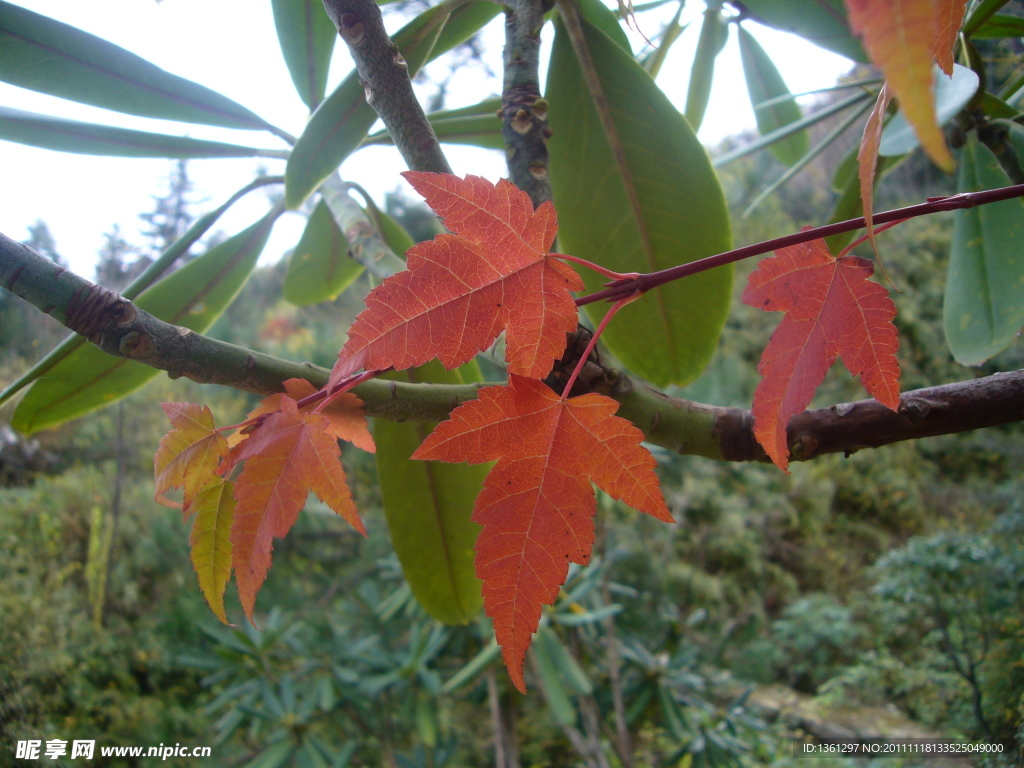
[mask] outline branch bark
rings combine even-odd
[[[214,383],[263,395],[282,391],[285,379],[302,377],[320,389],[328,382],[329,371],[313,364],[285,360],[220,341],[158,319],[117,294],[93,284],[0,233],[0,285],[81,334],[110,355],[134,360],[201,383]],[[1024,370],[903,393],[897,413],[870,399],[807,412],[794,417],[788,430],[793,460],[807,460],[833,451],[847,453],[916,438],[961,432],[1024,420]],[[752,434],[753,418],[748,410],[707,405],[670,396],[592,359],[583,370],[573,394],[588,391],[604,393],[620,402],[619,414],[643,430],[648,441],[679,453],[733,461],[768,461]],[[355,388],[369,415],[398,421],[441,421],[458,405],[477,396],[478,385],[435,385],[373,380]],[[566,356],[553,375],[558,392],[558,377],[572,370],[588,338],[579,332],[570,342]]]
[[[366,101],[378,114],[410,170],[451,174],[451,168],[412,88],[407,65],[398,48],[386,33],[380,9],[373,0],[323,0],[325,8],[348,47],[365,90]]]
[[[540,33],[544,20],[544,13],[552,7],[543,0],[509,0],[506,4],[506,41],[503,55],[504,71],[502,106],[502,135],[504,140],[510,181],[529,195],[535,207],[552,198],[549,174],[547,140],[552,133],[547,123],[547,103],[541,97],[539,78]]]

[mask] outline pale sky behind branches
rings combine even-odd
[[[217,90],[294,135],[300,134],[308,115],[292,84],[278,46],[269,0],[33,0],[14,0],[16,4],[96,34],[151,61],[170,72]],[[0,232],[19,240],[28,239],[28,227],[40,218],[50,226],[59,250],[74,270],[90,279],[103,236],[116,223],[127,241],[142,245],[140,213],[152,209],[152,196],[164,194],[174,161],[162,159],[143,160],[66,154],[0,141]],[[268,133],[222,129],[128,116],[59,99],[0,83],[0,105],[91,122],[283,150],[284,143]],[[795,94],[829,86],[850,68],[851,62],[796,37],[748,23],[744,25],[757,36]],[[717,61],[711,100],[699,136],[706,146],[755,126],[743,77],[735,31]],[[188,173],[194,184],[195,216],[217,205],[254,178],[261,162],[271,174],[283,174],[285,161],[249,159],[190,160]],[[341,166],[342,177],[362,184],[381,206],[386,192],[401,188],[414,200],[416,196],[398,174],[405,168],[394,147],[371,147],[355,153]],[[687,3],[683,19],[691,22],[668,56],[657,82],[679,108],[683,106],[704,3]],[[469,105],[500,93],[500,80],[489,79],[479,67],[462,67],[447,91],[446,109]],[[446,144],[445,149],[456,174],[475,173],[494,180],[507,173],[502,152]],[[268,208],[266,195],[257,190],[231,209],[214,227],[231,235],[258,219]],[[291,212],[280,218],[260,263],[273,263],[299,240],[305,219]],[[500,77],[504,28],[500,14],[484,31],[482,48],[490,69]],[[653,38],[678,7],[673,3],[639,17],[640,29]],[[328,94],[353,67],[345,46],[339,40],[332,63]],[[444,57],[427,70],[440,79],[447,70]],[[543,32],[545,63],[554,31],[548,25]],[[416,88],[425,101],[435,92],[427,82]],[[405,21],[393,15],[385,21],[392,33]],[[646,43],[633,33],[633,49],[640,50]]]

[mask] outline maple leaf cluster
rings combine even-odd
[[[414,453],[412,459],[476,463],[495,462],[474,505],[473,520],[483,526],[476,547],[476,573],[483,583],[483,599],[513,683],[525,692],[524,658],[545,606],[553,603],[572,563],[587,564],[594,544],[595,485],[638,510],[666,522],[672,521],[640,429],[615,414],[619,403],[601,394],[559,395],[541,381],[565,351],[567,333],[576,329],[577,309],[572,294],[584,286],[574,269],[549,250],[557,233],[555,209],[549,201],[534,210],[528,196],[504,179],[494,185],[479,177],[411,172],[404,174],[451,230],[408,251],[408,270],[389,278],[367,295],[365,310],[356,318],[324,391],[298,379],[286,382],[286,392],[266,398],[229,439],[215,427],[209,408],[192,404],[164,404],[174,428],[162,441],[155,460],[158,500],[172,487],[183,487],[183,514],[196,516],[191,539],[193,561],[201,587],[215,614],[224,622],[223,592],[233,569],[245,615],[252,618],[257,593],[269,570],[273,539],[287,534],[311,491],[360,532],[365,532],[345,481],[338,439],[374,451],[359,398],[345,389],[373,372],[414,367],[437,357],[449,369],[465,363],[505,331],[509,384],[482,388],[477,399],[455,408]],[[788,313],[765,352],[754,408],[757,438],[778,466],[787,468],[786,422],[806,406],[831,364],[840,356],[871,392],[892,408],[899,401],[894,310],[883,288],[869,280],[871,264],[855,257],[832,258],[821,241],[781,251],[755,271],[743,299],[756,306]]]
[[[373,453],[374,447],[360,399],[351,393],[343,393],[319,413],[297,404],[317,393],[314,387],[302,379],[285,381],[286,393],[271,395],[249,414],[248,425],[227,439],[216,427],[209,407],[188,403],[162,405],[174,428],[162,439],[154,460],[156,499],[168,505],[178,506],[165,497],[170,488],[183,488],[182,512],[186,521],[195,514],[191,537],[192,559],[203,593],[216,616],[227,624],[222,598],[232,570],[246,617],[252,618],[257,593],[271,565],[272,539],[285,536],[296,520],[311,490],[327,505],[365,536],[365,530],[351,497],[340,458],[339,438]],[[245,463],[236,481],[228,479],[236,466]]]

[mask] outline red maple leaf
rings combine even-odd
[[[363,401],[353,393],[347,392],[334,396],[331,402],[319,412],[329,420],[325,431],[337,439],[344,440],[369,453],[374,453],[376,449],[367,424]],[[287,396],[296,401],[312,396],[318,390],[305,379],[293,378],[283,382],[286,392],[271,395],[263,399],[258,406],[247,415],[248,422],[258,417],[280,411],[282,398]],[[233,448],[248,437],[249,431],[243,430],[232,435],[228,440],[228,444]],[[319,401],[313,401],[299,408],[302,413],[311,412],[320,405]]]
[[[234,448],[223,472],[245,460],[245,465],[237,480],[234,496],[237,503],[231,531],[232,559],[240,598],[247,617],[252,618],[256,595],[270,567],[273,537],[284,537],[297,519],[310,490],[361,533],[365,535],[365,529],[352,500],[340,458],[340,450],[327,415],[300,412],[294,400],[286,396],[280,396],[280,411],[271,414],[243,441]]]
[[[505,329],[509,372],[540,379],[546,375],[565,349],[566,335],[577,327],[577,309],[570,292],[584,288],[578,273],[548,253],[557,230],[554,204],[545,201],[535,212],[528,196],[503,178],[495,186],[481,177],[415,172],[403,174],[455,234],[443,234],[408,251],[408,270],[386,279],[366,297],[367,308],[355,320],[331,376],[332,386],[362,367],[368,370],[405,369],[438,358],[449,369],[460,366],[491,343]]]
[[[763,353],[757,370],[763,377],[754,394],[753,408],[755,437],[775,464],[787,471],[789,451],[785,432],[790,418],[805,409],[837,356],[879,402],[896,411],[899,405],[898,333],[892,322],[897,309],[882,286],[869,280],[874,268],[869,261],[851,255],[835,260],[821,239],[779,250],[775,256],[763,260],[751,276],[741,299],[747,304],[769,311],[786,312]]]
[[[493,619],[496,636],[512,681],[524,693],[523,660],[540,618],[542,605],[553,603],[565,579],[569,563],[587,564],[594,540],[595,497],[591,481],[616,498],[665,522],[673,521],[661,493],[652,455],[640,445],[643,433],[626,420],[613,415],[619,403],[603,395],[591,394],[564,400],[540,381],[512,375],[508,387],[497,386],[480,389],[479,398],[454,409],[449,420],[440,424],[413,455],[414,459],[477,463],[497,461],[475,503],[473,520],[483,526],[476,547],[476,573],[482,581],[485,612]]]

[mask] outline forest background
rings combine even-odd
[[[356,451],[346,455],[351,483],[371,535],[363,540],[318,504],[310,504],[287,539],[276,543],[274,571],[260,599],[269,609],[262,631],[217,627],[195,586],[181,517],[153,504],[151,452],[167,425],[156,403],[173,399],[203,402],[237,422],[255,403],[248,395],[162,378],[112,408],[41,435],[38,449],[5,430],[0,513],[0,743],[27,738],[95,738],[111,744],[213,743],[219,764],[230,765],[548,765],[789,763],[791,733],[852,726],[885,735],[929,733],[997,741],[1019,750],[1024,733],[1024,605],[1021,598],[1024,430],[1014,425],[795,464],[789,477],[766,465],[732,465],[656,451],[665,495],[678,522],[670,527],[640,518],[604,497],[595,562],[574,572],[540,632],[530,665],[538,690],[523,698],[504,679],[485,622],[446,628],[426,616],[412,598],[388,545],[372,460]],[[909,289],[898,300],[904,389],[963,379],[968,373],[952,360],[941,338],[942,273],[952,222],[929,216],[884,235],[892,281]],[[329,366],[359,305],[355,291],[316,307],[295,307],[280,299],[286,264],[258,269],[210,335],[266,352]],[[779,166],[763,152],[721,169],[737,243],[764,240],[828,218],[832,158],[819,160],[747,216],[741,216]],[[114,229],[98,258],[97,281],[117,290],[187,228],[196,214],[185,163],[169,168],[169,185],[142,214],[148,236],[134,244]],[[696,383],[672,393],[719,405],[747,406],[757,382],[756,363],[776,321],[735,300],[716,361]],[[8,383],[63,336],[61,327],[6,293],[0,295],[0,381]],[[885,179],[879,209],[952,192],[952,181],[915,156]],[[434,216],[410,200],[389,198],[384,208],[419,241],[437,233]],[[856,383],[836,370],[817,396],[821,404],[857,399]],[[976,375],[1024,367],[1020,342],[975,371]],[[611,714],[615,687],[626,705],[628,751],[624,751]],[[57,261],[62,248],[39,222],[29,244]],[[754,265],[740,266],[737,292]],[[750,138],[737,137],[715,151],[724,152]]]

